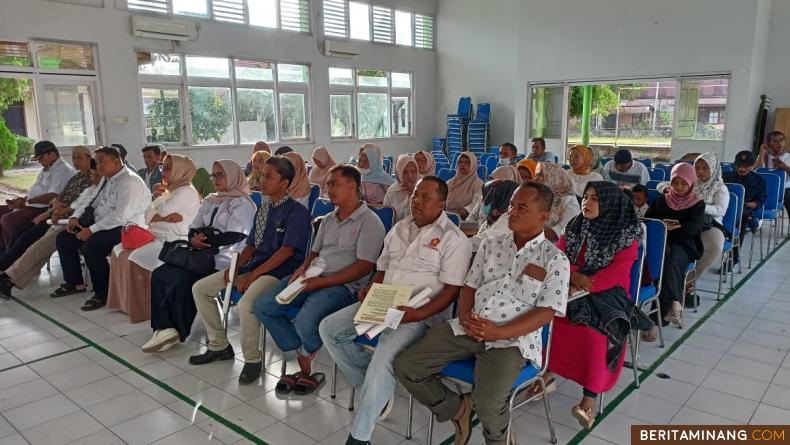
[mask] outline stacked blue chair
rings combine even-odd
[[[446,139],[444,138],[439,137],[435,137],[433,138],[432,139],[432,151],[434,152],[438,152],[445,153],[446,149],[445,151]]]
[[[437,175],[438,177],[446,182],[454,176],[455,172],[453,169],[449,168],[442,168],[442,169],[438,171]]]
[[[470,97],[463,97],[459,100],[458,111],[456,114],[447,115],[447,153],[464,151],[466,148],[468,124],[472,117],[472,106]]]
[[[479,150],[484,151],[486,147],[490,145],[490,104],[486,103],[477,105],[476,112],[473,120],[470,121],[468,125],[467,140],[468,141],[467,146],[469,150]]]

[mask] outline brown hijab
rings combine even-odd
[[[214,166],[218,164],[224,171],[227,180],[228,190],[224,192],[216,192],[208,195],[204,199],[213,202],[220,203],[225,200],[240,197],[246,197],[254,207],[255,204],[250,197],[250,191],[247,179],[244,174],[243,169],[234,160],[222,159],[214,162]]]
[[[491,179],[508,180],[521,184],[522,180],[520,174],[516,165],[508,165],[504,166],[501,166],[495,169],[490,175]]]
[[[172,163],[172,169],[170,173],[170,181],[166,184],[164,184],[169,192],[172,192],[180,187],[189,186],[196,173],[196,168],[191,159],[185,156],[174,154],[168,154],[165,158],[165,160],[170,159]]]
[[[310,195],[310,184],[304,160],[297,152],[290,152],[283,155],[285,157],[292,163],[295,169],[295,174],[290,187],[289,187],[288,192],[291,197],[295,199],[300,199]]]
[[[447,207],[449,211],[452,211],[464,208],[471,203],[476,193],[482,190],[483,182],[479,178],[477,174],[478,160],[475,155],[469,153],[465,153],[460,156],[467,159],[471,162],[469,173],[462,175],[457,171],[454,177],[447,182],[448,190]]]
[[[329,170],[336,165],[336,161],[332,157],[326,147],[320,146],[315,148],[312,154],[312,159],[314,163],[309,174],[309,182],[315,184],[319,185],[322,195],[326,193],[326,182],[329,175]],[[314,162],[319,161],[324,164],[324,168],[319,168]]]

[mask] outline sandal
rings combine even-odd
[[[664,321],[668,322],[673,325],[678,326],[681,324],[683,306],[677,301],[672,301],[672,308],[668,314],[664,316]]]
[[[301,375],[301,371],[290,375],[286,374],[281,377],[275,387],[275,392],[279,394],[287,394],[291,392],[296,384]]]
[[[92,311],[100,308],[105,306],[106,302],[98,299],[96,298],[91,298],[85,302],[81,308],[82,311]]]
[[[582,408],[579,404],[573,407],[571,412],[573,416],[579,423],[582,427],[590,430],[595,422],[595,409],[588,409]]]
[[[52,298],[57,298],[85,292],[87,288],[79,289],[74,285],[68,283],[64,283],[49,296]]]
[[[536,381],[528,387],[524,394],[525,396],[525,400],[530,400],[537,396],[542,395],[547,395],[555,391],[557,387],[556,381],[553,377],[549,377],[544,380],[544,384],[545,390],[540,384],[540,382]]]
[[[641,331],[640,333],[640,337],[642,341],[646,342],[651,343],[656,341],[658,336],[658,328],[659,327],[655,326],[649,331]]]
[[[313,393],[317,389],[322,386],[325,381],[325,377],[324,373],[317,372],[309,376],[301,375],[298,379],[296,383],[293,388],[293,392],[298,395],[305,395]]]

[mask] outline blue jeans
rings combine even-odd
[[[361,387],[359,405],[356,411],[356,416],[352,425],[351,436],[357,440],[370,441],[380,413],[394,393],[396,384],[393,368],[393,361],[398,354],[423,337],[428,327],[424,322],[417,322],[402,324],[395,330],[387,329],[378,336],[379,340],[373,354],[364,349],[354,341],[357,336],[354,326],[353,318],[358,310],[360,303],[356,303],[334,313],[320,322],[319,331],[329,353],[350,384],[356,387]]]
[[[290,276],[282,279],[279,284],[269,289],[256,300],[253,307],[253,312],[268,331],[278,346],[283,352],[286,360],[294,359],[298,355],[308,355],[320,349],[322,345],[318,330],[319,324],[323,318],[353,303],[356,299],[355,295],[344,285],[334,286],[300,294],[291,303],[283,305],[277,302],[275,298],[281,291],[287,287]],[[291,312],[295,308],[299,308],[294,317]]]

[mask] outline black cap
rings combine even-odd
[[[751,151],[745,150],[736,154],[735,161],[735,165],[740,166],[748,165],[749,167],[755,163],[755,159],[754,155]]]
[[[48,153],[53,152],[58,153],[58,150],[54,143],[50,141],[44,140],[45,141],[40,141],[34,145],[34,152],[32,160],[38,160],[42,156]]]

